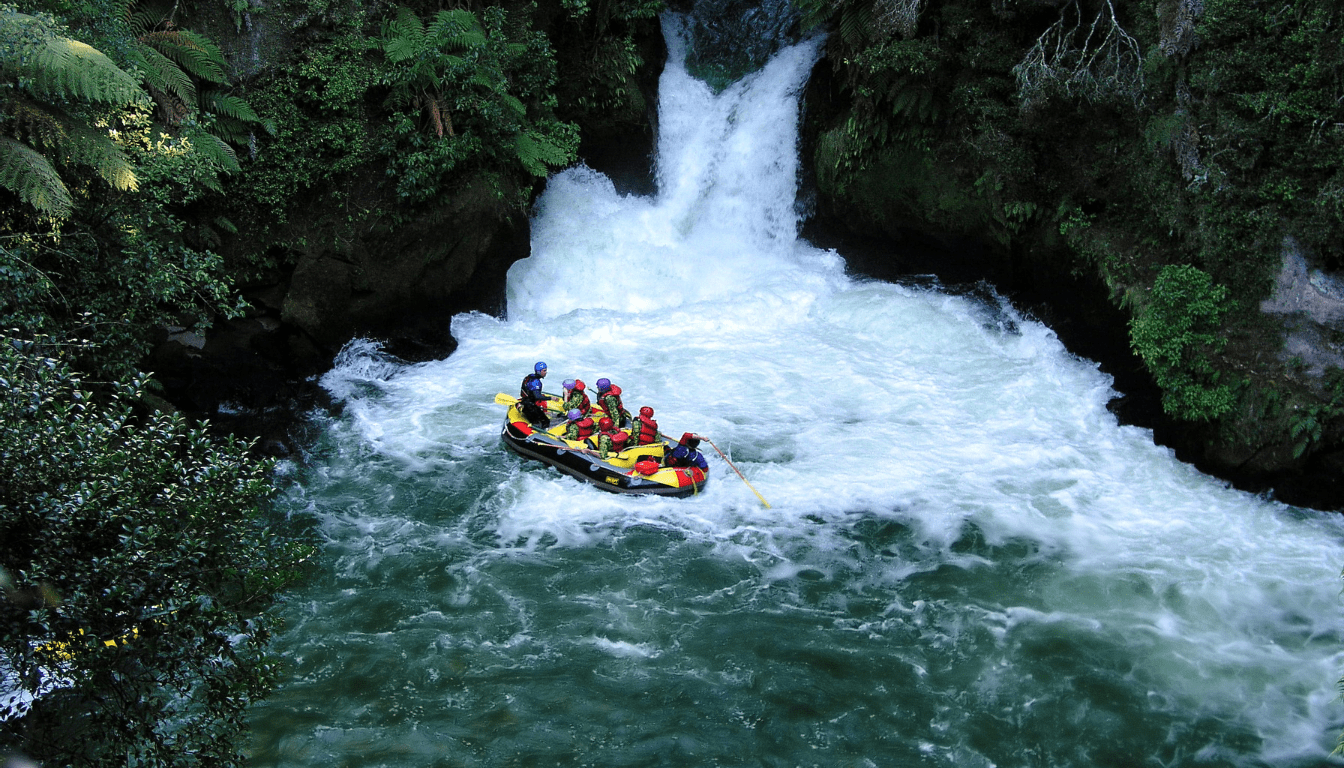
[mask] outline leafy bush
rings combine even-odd
[[[1226,340],[1220,332],[1221,322],[1229,310],[1226,287],[1214,284],[1208,273],[1189,265],[1168,265],[1158,274],[1147,303],[1131,319],[1131,343],[1163,390],[1163,407],[1169,414],[1187,420],[1206,420],[1215,418],[1231,410],[1235,402],[1235,387],[1223,380],[1211,362],[1212,356],[1223,350]]]
[[[0,215],[0,327],[16,328],[29,335],[46,334],[66,339],[84,338],[94,343],[80,349],[82,369],[110,378],[130,373],[145,354],[160,325],[205,326],[216,316],[236,316],[245,309],[233,291],[230,271],[219,255],[201,246],[209,234],[182,213],[218,188],[220,167],[206,154],[195,152],[189,140],[164,133],[150,118],[147,104],[125,110],[118,123],[117,146],[134,164],[139,180],[138,193],[118,196],[101,194],[85,185],[71,185],[75,205],[68,220],[56,222],[12,210]]]
[[[271,490],[269,468],[246,457],[245,446],[231,440],[217,442],[176,415],[141,414],[142,380],[122,380],[100,394],[83,387],[55,347],[22,342],[7,335],[0,342],[0,568],[4,597],[0,602],[0,672],[7,692],[27,692],[0,714],[0,740],[49,765],[240,765],[237,737],[245,725],[246,708],[269,688],[276,669],[264,651],[274,622],[264,612],[277,593],[295,579],[312,545],[271,521],[263,502]]]
[[[390,65],[383,83],[389,87],[394,143],[386,148],[399,196],[413,203],[429,200],[442,190],[450,173],[470,163],[484,164],[494,169],[545,177],[548,166],[562,166],[574,160],[578,142],[577,128],[552,117],[556,99],[550,92],[555,80],[553,55],[548,40],[525,24],[509,24],[503,8],[487,7],[479,18],[468,10],[440,11],[425,25],[413,11],[403,8],[385,25],[381,45]]]
[[[249,99],[262,119],[274,125],[274,134],[258,142],[256,157],[243,177],[230,184],[230,189],[251,206],[247,216],[256,221],[283,220],[292,203],[314,189],[340,195],[347,184],[341,176],[374,160],[384,139],[379,126],[380,119],[372,105],[387,64],[377,53],[376,42],[354,30],[304,48],[300,60],[252,84]]]

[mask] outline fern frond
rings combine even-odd
[[[147,32],[138,39],[144,45],[149,46],[177,64],[190,75],[199,79],[214,83],[227,83],[224,57],[217,45],[202,35],[185,30]]]
[[[205,131],[197,129],[187,132],[186,136],[195,150],[225,173],[235,173],[241,170],[236,153],[224,140]],[[214,191],[221,191],[218,182],[210,178],[204,180]]]
[[[546,165],[559,166],[567,164],[571,159],[569,151],[538,132],[529,130],[519,133],[515,138],[515,154],[524,168],[534,175],[544,177],[550,172]]]
[[[520,100],[511,94],[507,93],[501,93],[500,98],[520,119],[526,116],[526,107]]]
[[[860,49],[864,47],[868,32],[873,26],[873,12],[874,8],[871,2],[862,1],[848,4],[842,9],[839,26],[839,34],[848,47]]]
[[[205,128],[209,133],[231,144],[247,144],[253,132],[252,126],[247,123],[227,117],[218,117]]]
[[[110,139],[106,132],[81,124],[70,126],[69,130],[72,140],[67,148],[67,156],[74,162],[92,167],[110,186],[120,191],[134,191],[138,189],[138,183],[132,163],[118,145]]]
[[[397,63],[413,58],[421,52],[425,45],[425,32],[423,24],[417,15],[408,8],[403,7],[398,9],[397,15],[386,24],[382,48],[390,61]]]
[[[125,19],[127,24],[137,36],[154,29],[163,22],[163,15],[154,9],[143,9],[128,13]],[[127,7],[129,12],[129,4]]]
[[[200,105],[203,111],[245,122],[254,123],[262,123],[261,119],[247,102],[239,97],[214,90],[203,90],[201,94]]]
[[[63,146],[69,139],[60,113],[30,100],[22,95],[17,94],[4,101],[0,101],[0,115],[14,126],[9,132],[15,138],[37,148],[56,147]]]
[[[21,143],[5,136],[0,136],[0,185],[14,192],[24,202],[41,212],[61,219],[69,215],[72,205],[71,197],[55,168],[41,154]]]
[[[503,92],[507,88],[506,84],[500,82],[500,78],[494,73],[484,68],[473,71],[468,82],[472,84],[481,86],[489,91],[498,91]]]
[[[147,45],[138,46],[135,54],[148,87],[171,96],[184,104],[194,104],[196,100],[196,88],[190,77],[179,65],[155,48]]]
[[[123,6],[123,17],[137,36],[146,32],[160,28],[161,25],[170,28],[176,5],[170,0],[166,2],[162,0],[119,0]]]
[[[51,24],[42,19],[15,11],[0,9],[0,75],[30,83],[29,91],[41,97],[71,98],[89,102],[116,104],[127,103],[144,97],[136,79],[121,69],[106,56],[87,44],[60,36]]]
[[[479,20],[473,12],[465,9],[439,11],[427,29],[427,37],[445,49],[454,50],[482,47],[486,45],[488,40]]]

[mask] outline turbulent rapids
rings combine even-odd
[[[253,714],[255,766],[1134,766],[1323,766],[1344,723],[1334,684],[1344,666],[1339,576],[1344,560],[1344,528],[1337,519],[1239,493],[1177,461],[1144,430],[1119,426],[1104,406],[1114,393],[1096,365],[1068,354],[1051,331],[1003,302],[848,276],[842,256],[797,240],[798,96],[820,47],[815,39],[782,50],[761,70],[717,94],[685,73],[680,19],[665,19],[671,56],[661,81],[657,197],[622,196],[602,174],[576,167],[552,178],[534,213],[532,255],[510,270],[507,319],[473,314],[453,318],[457,350],[443,361],[406,366],[364,341],[350,346],[322,382],[343,405],[339,415],[313,415],[320,434],[283,504],[316,517],[326,541],[322,572],[285,606],[284,678],[278,692]],[[502,450],[496,392],[512,390],[538,359],[561,371],[611,373],[626,391],[626,405],[657,404],[659,422],[708,434],[771,504],[768,509],[711,454],[711,485],[689,498],[612,495]]]

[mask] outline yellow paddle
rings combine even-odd
[[[695,435],[700,439],[710,444],[729,466],[758,498],[766,508],[772,508],[768,502],[747,480],[743,474],[711,440],[700,435]],[[673,439],[659,431],[659,436],[668,439]]]
[[[518,398],[503,393],[499,393],[494,397],[494,402],[497,404],[511,406],[518,402]]]

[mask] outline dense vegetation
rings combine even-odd
[[[110,387],[85,388],[54,347],[10,339],[1,344],[0,457],[0,672],[4,693],[28,691],[0,710],[0,743],[50,765],[233,764],[239,760],[235,736],[245,724],[247,706],[268,690],[276,667],[265,651],[274,622],[263,611],[278,592],[300,575],[299,566],[313,547],[285,525],[273,523],[259,503],[272,492],[269,467],[250,458],[238,443],[214,440],[201,429],[191,429],[179,415],[147,414],[136,408],[143,382],[125,379]]]
[[[269,6],[304,44],[280,51],[244,85],[233,83],[222,50],[204,30],[223,17],[243,27],[255,12],[247,3],[155,5],[152,0],[49,0],[28,6],[0,5],[0,628],[0,754],[23,754],[47,764],[237,765],[247,709],[274,681],[268,609],[314,548],[299,522],[271,519],[271,467],[238,441],[217,438],[178,415],[139,371],[158,338],[249,313],[238,286],[269,269],[283,271],[300,235],[287,226],[315,198],[341,206],[378,204],[348,215],[409,220],[465,187],[489,190],[501,209],[523,210],[536,180],[575,159],[580,120],[590,127],[643,120],[644,103],[633,79],[643,60],[633,35],[660,7],[655,1],[531,5],[329,7],[319,2]]]
[[[1273,286],[1285,237],[1292,237],[1324,269],[1343,265],[1344,55],[1339,5],[1321,0],[1267,4],[1241,0],[1071,0],[1064,2],[924,0],[803,0],[810,24],[828,24],[832,107],[814,114],[815,172],[824,192],[877,230],[900,223],[997,241],[1003,249],[1103,279],[1115,300],[1132,314],[1131,343],[1164,391],[1164,408],[1212,441],[1276,449],[1283,459],[1340,442],[1338,374],[1312,376],[1273,358],[1282,343],[1279,329],[1257,310]]]

